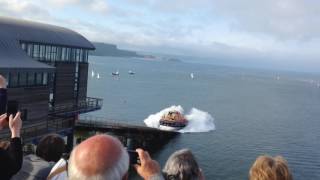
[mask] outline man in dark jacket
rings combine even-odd
[[[7,150],[1,149],[0,150],[0,179],[3,180],[8,180],[15,174],[20,170],[22,163],[22,156],[23,158],[22,150],[22,146],[21,142],[20,133],[22,125],[22,122],[20,116],[20,112],[18,112],[14,117],[12,114],[8,115],[6,113],[2,114],[4,112],[1,112],[0,117],[0,130],[8,126],[11,132],[11,136],[10,145]],[[5,112],[7,101],[7,97],[6,80],[0,74],[0,109]]]

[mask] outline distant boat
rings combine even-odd
[[[95,75],[95,74],[93,70],[92,69],[91,76],[94,77]]]
[[[115,76],[119,76],[119,71],[117,70],[116,72],[112,72],[112,75]]]
[[[133,75],[135,74],[135,72],[130,70],[129,69],[128,74]]]
[[[191,80],[192,79],[194,79],[194,74],[192,72],[190,75]]]
[[[100,76],[98,72],[97,75],[97,79],[100,79]]]

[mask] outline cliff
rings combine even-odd
[[[99,56],[106,56],[123,57],[142,57],[142,56],[133,51],[118,49],[116,45],[112,44],[103,43],[97,42],[92,42],[96,48],[96,50],[91,52],[90,51],[90,55]]]

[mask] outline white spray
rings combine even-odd
[[[210,131],[215,130],[214,118],[208,113],[197,109],[196,108],[192,108],[190,112],[186,114],[185,115],[185,116],[188,121],[188,125],[184,128],[179,131],[179,132],[183,133],[192,132],[206,132]],[[144,123],[149,127],[158,128],[159,126],[159,122],[163,114],[165,114],[170,111],[178,111],[182,114],[184,113],[184,109],[179,105],[180,106],[172,106],[162,110],[160,112],[153,114],[149,115],[149,117],[144,120]]]

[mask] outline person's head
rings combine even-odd
[[[72,152],[69,160],[68,171],[68,175],[70,180],[92,179],[99,180],[116,180],[127,179],[127,173],[129,166],[129,158],[128,154],[126,150],[123,146],[118,139],[108,135],[96,135],[91,137],[84,141],[74,148]]]
[[[286,161],[283,157],[279,156],[272,158],[274,157],[266,156],[259,156],[254,163],[251,168],[249,174],[249,179],[252,180],[292,180],[292,176],[290,172]]]
[[[182,149],[182,150],[177,151],[172,154],[167,161],[163,170],[164,175],[167,180],[195,180],[202,179],[202,174],[197,162],[190,150],[186,149]]]
[[[52,161],[57,162],[61,157],[65,150],[65,143],[62,137],[61,137],[57,134],[48,134],[41,138],[37,146],[36,151],[36,155],[49,162]]]

